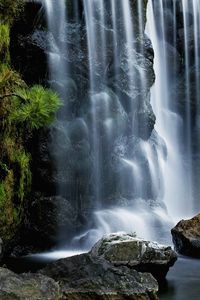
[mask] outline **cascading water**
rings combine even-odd
[[[172,61],[174,53],[170,58],[171,52],[173,49],[168,42],[167,37],[169,40],[168,32],[166,32],[165,15],[166,7],[164,7],[165,1],[155,1],[149,1],[147,30],[153,45],[154,52],[155,54],[154,67],[156,75],[156,81],[152,91],[151,99],[156,118],[156,129],[159,134],[165,141],[167,149],[167,160],[163,162],[162,158],[159,158],[163,170],[162,175],[164,179],[164,199],[170,214],[173,216],[180,213],[180,217],[187,209],[183,204],[183,199],[187,199],[189,196],[187,181],[187,176],[185,176],[182,152],[182,137],[180,136],[182,123],[181,117],[174,110],[175,103],[171,97],[171,86],[176,79],[177,74],[175,72],[177,68],[172,67],[173,61]],[[178,52],[174,54],[178,56]]]
[[[50,74],[50,78],[51,82],[54,87],[59,93],[63,98],[66,93],[66,88],[63,81],[67,76],[67,71],[68,67],[66,62],[67,48],[65,41],[67,33],[66,24],[66,7],[65,0],[58,1],[53,1],[43,0],[43,4],[45,8],[49,32],[50,36],[49,40],[50,40],[49,44],[48,55]]]
[[[72,222],[76,227],[71,230],[70,223],[68,231],[73,232],[72,244],[89,248],[102,234],[117,231],[135,232],[141,236],[150,239],[159,239],[170,220],[165,205],[173,218],[185,217],[199,207],[191,204],[195,188],[198,193],[194,180],[199,171],[197,165],[192,163],[200,145],[198,141],[193,146],[193,139],[199,135],[199,75],[200,55],[199,51],[200,21],[198,0],[186,1],[148,0],[147,27],[146,32],[151,40],[155,55],[154,63],[151,44],[145,33],[146,11],[146,1],[117,0],[95,0],[73,1],[71,20],[68,20],[66,1],[53,1],[43,0],[48,22],[49,40],[48,53],[51,85],[61,96],[64,102],[64,107],[58,115],[57,126],[62,135],[55,136],[53,150],[56,158],[57,172],[62,176],[62,184],[58,185],[57,194],[66,198],[74,213]],[[198,111],[193,121],[193,104],[191,80],[192,75],[195,79],[195,98]],[[191,58],[191,34],[194,39],[194,59]],[[153,62],[156,75],[156,80],[150,94],[150,89],[154,82]],[[56,154],[60,148],[63,153]],[[154,129],[155,118],[153,110],[156,116],[156,124]]]
[[[60,95],[63,102],[64,109],[60,110],[58,118],[58,123],[60,119],[65,119],[65,114],[67,117],[67,107],[68,103],[67,94],[67,85],[68,65],[66,57],[67,55],[67,46],[66,42],[67,30],[66,23],[67,19],[66,12],[66,0],[54,1],[42,0],[42,4],[44,5],[45,9],[48,28],[49,34],[49,42],[48,53],[47,53],[49,65],[49,69],[50,77],[49,75],[50,83],[51,87]],[[56,154],[58,147],[56,146],[62,142],[58,135],[54,135],[52,146],[52,152],[56,161],[56,166],[58,173],[63,167],[63,160]],[[59,194],[63,194],[63,187],[57,183],[57,189]],[[62,124],[59,125],[63,128]]]
[[[191,217],[194,213],[198,211],[195,207],[194,190],[194,179],[198,174],[194,176],[193,163],[193,147],[192,142],[194,135],[194,126],[192,119],[195,119],[194,113],[192,117],[192,105],[192,91],[196,92],[195,97],[198,107],[199,99],[199,93],[198,89],[199,81],[199,70],[198,66],[199,58],[199,41],[198,26],[199,18],[198,1],[189,1],[185,0],[179,1],[157,1],[149,0],[147,31],[153,45],[155,56],[154,67],[157,79],[152,90],[152,106],[157,118],[156,125],[156,129],[159,134],[165,141],[168,153],[166,161],[162,163],[164,183],[164,200],[170,214],[175,220],[185,217]],[[196,78],[192,82],[191,73],[192,68]],[[185,101],[182,108],[180,110],[180,101]],[[191,85],[195,82],[196,90]],[[182,21],[182,29],[178,28]],[[181,54],[183,58],[183,64],[181,60]],[[200,162],[196,160],[197,165]],[[190,49],[194,46],[194,50]]]
[[[92,115],[91,130],[95,160],[94,169],[95,197],[97,202],[93,228],[74,238],[73,243],[81,242],[87,247],[91,246],[102,234],[120,230],[130,232],[136,231],[142,236],[149,238],[155,237],[156,219],[158,224],[165,213],[158,204],[162,193],[162,182],[160,178],[160,168],[157,157],[159,152],[164,157],[164,146],[155,131],[151,136],[143,123],[148,122],[143,114],[144,109],[149,110],[150,122],[154,122],[149,101],[149,88],[152,84],[148,82],[148,76],[145,69],[146,64],[151,63],[144,58],[145,47],[142,43],[145,39],[144,32],[144,3],[137,1],[137,9],[138,19],[133,21],[132,3],[128,0],[124,0],[117,3],[113,1],[108,2],[102,1],[90,1],[85,0],[84,5],[87,31],[88,55],[90,74],[90,98]],[[115,195],[111,201],[111,205],[106,203],[107,191],[110,187],[106,183],[110,176],[114,177],[114,190]],[[116,124],[113,115],[116,110],[118,114]],[[110,156],[109,151],[113,152],[111,165],[109,160]],[[169,223],[169,218],[165,214],[165,221]],[[110,37],[112,44],[106,44]],[[156,198],[154,203],[149,199]],[[108,164],[108,168],[104,168],[104,164]]]

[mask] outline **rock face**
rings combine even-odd
[[[60,283],[61,293],[62,294],[61,299],[76,300],[106,300],[139,299],[143,300],[150,299],[158,299],[156,294],[158,290],[158,286],[156,281],[151,274],[143,273],[139,273],[135,270],[130,269],[124,266],[115,267],[104,260],[92,257],[88,254],[82,254],[82,255],[60,260],[51,264],[41,271],[41,273],[50,277],[51,277]]]
[[[41,300],[45,299],[52,300],[59,300],[59,287],[57,283],[52,279],[42,275],[38,274],[26,274],[18,275],[5,268],[0,268],[0,300],[11,300],[15,299],[16,300]]]
[[[64,232],[66,237],[66,232],[72,233],[78,226],[78,221],[76,216],[69,202],[65,199],[56,195],[55,197],[38,197],[31,203],[31,207],[29,209],[29,218],[28,220],[30,229],[36,233],[44,239],[49,241],[56,242],[58,239],[58,233]],[[46,209],[48,206],[48,210]]]
[[[0,239],[0,261],[2,256],[3,250],[3,242],[1,238]]]
[[[109,262],[115,266],[126,266],[131,269],[135,269],[140,272],[148,272],[152,274],[158,281],[162,280],[166,275],[170,267],[174,265],[175,261],[177,260],[177,256],[171,247],[165,246],[160,245],[154,242],[145,241],[141,239],[137,238],[132,235],[125,234],[111,234],[103,237],[100,241],[95,244],[90,253],[92,257],[98,257],[105,260]]]
[[[111,6],[105,1],[105,35],[108,42],[105,58],[108,63],[106,70],[107,84],[103,81],[105,70],[100,64],[96,75],[99,80],[99,89],[92,91],[93,105],[91,105],[90,77],[87,44],[86,20],[84,14],[83,1],[79,1],[78,20],[74,20],[73,1],[69,1],[68,9],[69,13],[67,27],[67,36],[63,37],[70,55],[63,58],[69,64],[70,74],[63,82],[54,82],[54,85],[63,85],[67,88],[65,97],[69,99],[68,110],[64,104],[58,122],[49,129],[41,131],[30,146],[34,162],[33,171],[33,192],[40,192],[46,197],[60,196],[67,199],[66,204],[70,203],[76,213],[81,219],[85,218],[85,214],[93,210],[96,184],[94,180],[96,172],[95,166],[96,160],[93,139],[93,121],[92,114],[95,106],[96,116],[96,125],[98,129],[98,137],[102,161],[101,173],[102,206],[114,205],[110,199],[118,200],[121,196],[130,200],[142,197],[146,199],[156,199],[153,189],[149,188],[145,195],[136,194],[137,187],[133,180],[125,180],[121,183],[120,179],[125,172],[130,177],[131,168],[124,163],[122,156],[115,157],[116,148],[123,143],[125,148],[125,159],[139,160],[134,154],[137,150],[139,142],[148,141],[151,147],[151,135],[156,120],[150,102],[150,89],[154,82],[155,78],[153,67],[153,51],[151,43],[147,36],[140,31],[137,1],[133,0],[131,3],[136,39],[133,44],[135,60],[131,60],[127,54],[127,50],[124,33],[119,40],[119,60],[116,66],[113,58],[114,46],[112,42],[115,38],[115,33],[113,29]],[[37,83],[52,84],[49,80],[47,56],[49,51],[49,45],[54,38],[47,28],[45,14],[38,14],[42,6],[39,2],[26,2],[24,13],[13,25],[11,39],[11,58],[13,66],[21,72],[27,83],[33,84]],[[149,167],[144,154],[140,155],[141,169],[145,169],[145,174],[150,174]],[[129,68],[134,70],[135,81],[130,92],[127,83],[129,79]],[[119,13],[119,32],[124,32],[123,19],[123,14]],[[147,1],[142,1],[143,19],[144,26],[146,21],[146,9]],[[146,87],[141,86],[141,76],[144,72],[146,80]],[[102,53],[102,43],[96,43],[98,52]],[[133,104],[138,118],[133,118]],[[41,15],[39,22],[35,22],[37,14]],[[132,127],[137,129],[133,138]],[[151,182],[150,177],[144,182]],[[96,26],[99,21],[97,15]],[[33,224],[35,228],[38,224]]]
[[[198,215],[188,220],[182,220],[171,230],[173,242],[177,251],[182,254],[185,255],[200,258],[200,214],[198,214]]]

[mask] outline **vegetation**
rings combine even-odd
[[[8,24],[1,24],[0,22],[0,51],[1,55],[0,57],[1,61],[9,61],[9,50],[8,52],[10,41],[10,29]]]
[[[15,17],[16,18],[17,18],[23,9],[25,0],[14,0],[16,1],[10,0],[0,0],[0,20],[2,20],[10,25],[11,25]]]
[[[17,98],[15,95],[14,98],[15,107],[10,116],[11,122],[16,123],[25,123],[29,130],[39,129],[41,127],[51,124],[54,119],[55,111],[59,108],[60,104],[59,98],[56,93],[48,89],[45,89],[41,86],[36,85],[29,89],[25,88],[16,90]],[[24,99],[24,104],[21,103],[21,99]]]
[[[18,0],[0,0],[0,96],[0,189],[0,236],[5,240],[11,239],[15,234],[23,219],[25,204],[31,190],[31,156],[27,148],[27,144],[29,143],[34,131],[51,123],[54,119],[56,110],[60,107],[59,97],[52,91],[41,86],[37,85],[29,88],[18,73],[11,68],[10,61],[9,47],[10,43],[10,27],[13,21],[19,14],[23,7],[24,1]]]

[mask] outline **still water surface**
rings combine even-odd
[[[163,300],[200,300],[200,260],[183,257],[179,257],[175,265],[170,270],[167,276],[167,281],[160,294],[160,299]]]

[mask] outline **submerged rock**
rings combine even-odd
[[[93,258],[97,257],[107,261],[115,266],[126,266],[129,268],[134,269],[140,272],[148,272],[152,274],[158,281],[164,279],[170,267],[174,265],[175,261],[177,260],[177,256],[170,246],[166,246],[160,245],[155,242],[151,242],[147,241],[137,238],[133,235],[123,233],[119,234],[112,234],[104,236],[102,239],[95,244],[90,253]]]
[[[137,272],[136,270],[130,269],[124,266],[120,266],[116,267],[104,260],[91,257],[88,253],[60,260],[49,265],[40,272],[59,282],[62,294],[61,299],[76,300],[87,300],[104,299],[108,300],[137,299],[145,300],[146,299],[158,299],[156,294],[158,290],[158,284],[151,274]]]
[[[188,220],[182,220],[171,230],[173,242],[177,251],[182,254],[185,255],[200,258],[200,214],[198,214],[198,215]]]
[[[52,279],[42,275],[38,274],[24,274],[18,275],[9,270],[4,268],[0,268],[0,300],[11,300],[15,299],[16,300],[41,300],[45,299],[52,300],[56,300],[60,299],[59,296],[59,285]]]

